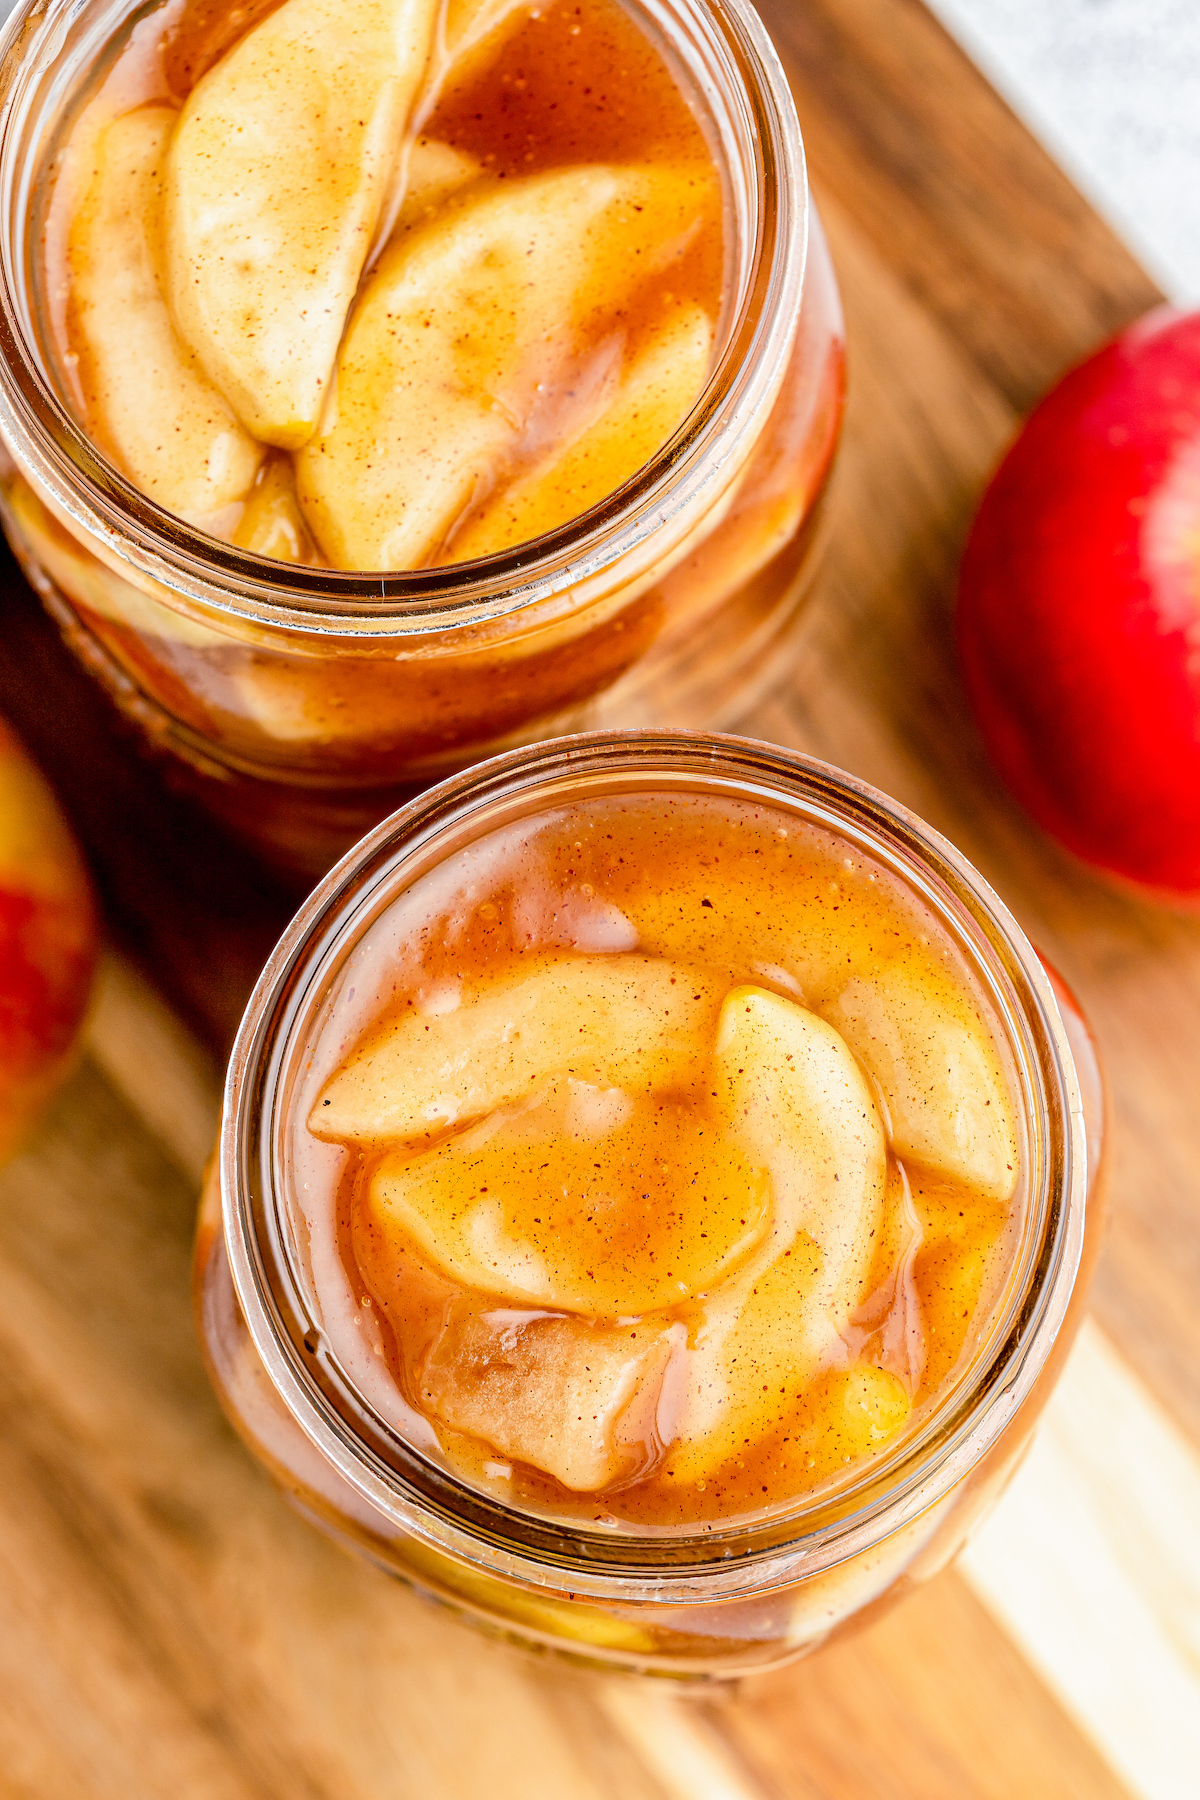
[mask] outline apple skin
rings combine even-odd
[[[7,724],[0,720],[0,1162],[17,1151],[71,1066],[93,984],[99,944],[97,909],[84,861],[51,790]]]
[[[986,491],[963,557],[957,615],[959,647],[968,694],[992,758],[1013,793],[1045,830],[1091,866],[1169,899],[1200,902],[1200,314],[1161,308],[1127,329],[1069,374],[1035,409]]]

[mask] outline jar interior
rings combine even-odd
[[[1042,1033],[1044,998],[1031,991],[1025,968],[953,865],[931,863],[928,847],[864,805],[849,804],[835,783],[777,780],[778,771],[719,775],[697,757],[688,769],[646,755],[617,769],[594,766],[523,785],[412,809],[402,846],[378,836],[376,854],[313,914],[311,939],[295,954],[269,1019],[261,1020],[254,1085],[243,1095],[241,1164],[244,1222],[257,1246],[251,1259],[276,1323],[277,1351],[355,1446],[391,1494],[419,1493],[421,1505],[473,1532],[514,1537],[546,1554],[620,1563],[650,1556],[675,1566],[774,1547],[831,1527],[853,1529],[883,1497],[918,1489],[931,1459],[945,1461],[969,1436],[990,1393],[1006,1379],[1028,1343],[1031,1323],[1047,1305],[1046,1285],[1064,1253],[1063,1178],[1071,1155],[1056,1050]],[[289,1133],[295,1096],[312,1077],[310,1049],[345,984],[348,959],[386,938],[396,898],[482,836],[528,821],[585,790],[590,797],[648,795],[739,796],[822,829],[892,873],[951,938],[978,987],[1005,1051],[1018,1111],[1025,1178],[1020,1237],[972,1351],[899,1443],[796,1501],[777,1503],[760,1515],[707,1523],[702,1536],[687,1525],[592,1530],[578,1517],[544,1517],[471,1490],[439,1456],[424,1421],[362,1360],[341,1356],[325,1331],[312,1275],[313,1242],[294,1188]]]
[[[472,564],[367,579],[350,571],[281,566],[197,532],[138,493],[82,433],[57,383],[45,324],[58,301],[46,289],[37,248],[53,221],[49,201],[65,137],[97,78],[133,33],[153,23],[156,8],[133,11],[111,2],[74,8],[34,5],[9,24],[3,147],[0,151],[0,247],[11,330],[9,366],[71,482],[83,481],[88,500],[176,562],[181,555],[234,590],[221,601],[237,610],[261,594],[269,606],[358,621],[371,632],[395,626],[399,615],[428,624],[431,601],[469,608],[473,619],[512,609],[515,577],[525,600],[531,573],[528,545]],[[793,320],[763,321],[763,300],[797,285],[803,264],[803,212],[798,235],[794,211],[803,176],[793,114],[780,123],[762,103],[763,71],[737,16],[717,15],[690,0],[620,0],[640,29],[658,46],[684,90],[722,173],[727,219],[726,301],[713,368],[701,402],[671,441],[626,487],[545,540],[545,558],[533,558],[535,580],[546,566],[543,588],[560,579],[568,544],[571,568],[586,575],[592,542],[604,561],[645,535],[644,501],[696,478],[718,438],[729,443],[730,411],[753,410],[777,372],[751,369],[772,332],[785,347]]]

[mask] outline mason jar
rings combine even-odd
[[[71,107],[109,46],[151,9],[121,0],[24,0],[0,36],[0,436],[7,450],[0,486],[2,523],[27,575],[78,656],[213,812],[279,864],[313,875],[421,786],[504,748],[591,725],[713,726],[732,720],[776,674],[812,565],[819,510],[837,443],[844,395],[843,325],[835,280],[808,188],[793,97],[766,31],[746,0],[624,0],[638,23],[665,48],[699,111],[724,180],[728,293],[710,378],[691,415],[651,461],[611,497],[544,538],[475,562],[379,575],[286,564],[235,548],[185,524],[134,489],[86,437],[56,383],[34,250]]]
[[[213,1382],[235,1427],[297,1505],[331,1534],[472,1622],[522,1643],[615,1667],[695,1678],[734,1676],[801,1656],[878,1611],[947,1565],[1017,1465],[1075,1332],[1100,1231],[1096,1184],[1104,1109],[1099,1070],[1083,1016],[989,887],[953,846],[894,801],[820,762],[745,739],[667,732],[601,733],[518,751],[441,784],[374,831],[314,891],[278,945],[249,1004],[229,1065],[219,1146],[201,1208],[196,1261],[197,1317]],[[618,1531],[541,1515],[481,1493],[404,1437],[363,1367],[342,1356],[324,1325],[313,1268],[331,1253],[290,1185],[286,1122],[325,1008],[350,955],[409,885],[489,833],[579,799],[637,795],[745,800],[823,829],[894,876],[947,932],[986,994],[1011,1060],[1028,1166],[1027,1207],[1001,1296],[975,1351],[909,1436],[763,1520]]]

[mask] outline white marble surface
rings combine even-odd
[[[1167,292],[1174,297],[1200,302],[1200,0],[930,0],[931,5],[1096,205],[1111,219]]]

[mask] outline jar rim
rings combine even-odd
[[[577,591],[626,558],[650,558],[653,538],[715,497],[773,399],[797,330],[808,248],[810,205],[803,143],[792,92],[773,44],[750,0],[623,0],[667,37],[709,99],[722,84],[729,123],[722,140],[728,157],[734,130],[743,160],[749,164],[741,289],[718,361],[696,406],[672,438],[619,490],[553,533],[479,561],[413,571],[373,573],[286,565],[215,539],[160,508],[117,471],[88,439],[45,370],[29,309],[26,228],[46,138],[35,114],[34,77],[62,45],[80,0],[23,0],[0,30],[0,433],[23,473],[86,533],[153,582],[169,602],[210,619],[224,615],[293,633],[391,638],[463,630],[553,604],[577,605]],[[116,0],[102,19],[106,40],[137,8]]]
[[[437,785],[369,834],[313,891],[274,951],[250,1001],[231,1056],[222,1115],[220,1170],[226,1246],[245,1323],[274,1387],[306,1435],[358,1493],[399,1529],[486,1572],[498,1568],[527,1583],[613,1600],[735,1597],[826,1569],[875,1546],[945,1497],[985,1455],[1029,1395],[1063,1322],[1080,1265],[1087,1194],[1087,1156],[1082,1104],[1073,1057],[1049,979],[1034,949],[993,890],[954,847],[902,805],[828,763],[752,739],[677,731],[597,732],[511,752]],[[851,840],[896,870],[938,914],[973,958],[1010,1040],[1022,1084],[1034,1171],[1016,1274],[984,1347],[911,1437],[816,1494],[759,1519],[650,1532],[640,1527],[618,1532],[544,1517],[486,1496],[414,1448],[379,1418],[328,1355],[312,1349],[312,1314],[288,1261],[285,1203],[275,1179],[280,1088],[313,997],[326,989],[334,965],[408,882],[441,859],[451,833],[491,830],[510,816],[582,795],[589,787],[613,792],[660,791],[674,785],[782,806]]]

